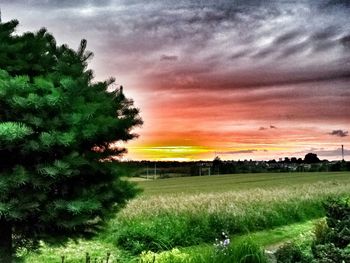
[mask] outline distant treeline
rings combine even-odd
[[[189,162],[167,161],[134,161],[122,162],[121,165],[128,174],[130,176],[139,176],[153,178],[165,178],[183,176],[192,176],[211,175],[224,174],[247,173],[281,172],[316,172],[339,171],[350,171],[350,162],[342,161],[336,161],[320,160],[315,153],[308,153],[304,159],[293,157],[286,157],[277,161],[273,159],[268,161],[238,160],[239,161],[228,160],[221,160],[218,156],[212,161],[195,161]]]

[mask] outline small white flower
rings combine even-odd
[[[225,245],[223,246],[228,246],[230,243],[230,239],[225,239],[223,243]]]

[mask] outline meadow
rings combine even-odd
[[[279,242],[284,238],[292,238],[287,234],[293,232],[294,227],[288,228],[298,223],[305,224],[310,227],[310,221],[324,216],[323,202],[332,197],[348,197],[350,192],[350,172],[339,172],[335,173],[287,173],[223,175],[176,178],[158,180],[140,181],[136,183],[145,191],[136,198],[130,201],[127,205],[110,223],[107,230],[92,241],[81,241],[92,251],[91,247],[98,246],[101,254],[111,251],[112,257],[110,262],[116,262],[116,258],[128,260],[137,259],[139,254],[143,252],[145,258],[148,250],[161,254],[176,248],[190,247],[194,254],[201,254],[195,248],[203,249],[203,244],[212,244],[223,230],[233,239],[238,236],[249,235],[260,245],[266,246]],[[58,252],[56,259],[64,252],[67,258],[74,258],[69,248],[75,245],[72,243],[66,247],[53,250],[44,245],[41,250],[41,254],[33,253],[24,256],[24,263],[45,262],[59,262],[57,261],[43,261],[48,254],[53,255]],[[268,231],[272,232],[282,227],[287,227],[284,231],[285,235],[277,239],[268,234],[261,241],[253,234]],[[85,245],[80,246],[82,252]],[[69,262],[82,262],[78,260]]]

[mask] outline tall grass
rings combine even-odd
[[[233,245],[222,251],[217,251],[212,247],[208,246],[205,248],[203,248],[199,251],[188,249],[186,251],[182,251],[178,249],[175,249],[157,254],[152,252],[144,252],[141,254],[139,262],[142,263],[210,263],[268,263],[265,255],[261,248],[249,239],[247,239]]]
[[[261,174],[230,175],[204,177],[167,179],[151,181],[140,184],[145,190],[143,194],[129,203],[126,208],[122,210],[112,222],[106,232],[89,241],[82,240],[78,243],[70,242],[64,247],[51,247],[43,245],[37,253],[32,252],[21,255],[24,263],[59,262],[62,255],[66,256],[66,262],[81,262],[86,252],[90,253],[92,259],[100,259],[105,257],[107,252],[111,252],[110,262],[139,262],[139,258],[131,256],[123,248],[135,255],[148,250],[154,251],[171,250],[160,254],[170,256],[174,247],[201,245],[177,250],[191,258],[187,263],[200,262],[223,262],[219,254],[213,257],[213,245],[207,246],[203,243],[212,244],[222,230],[229,233],[233,244],[239,246],[242,236],[235,238],[235,234],[249,233],[258,244],[265,245],[280,242],[282,238],[290,237],[311,227],[302,228],[293,226],[297,231],[291,231],[287,225],[293,223],[324,216],[322,202],[330,196],[349,196],[350,190],[350,172],[345,173]],[[282,225],[286,226],[272,230],[267,229]],[[250,234],[259,229],[267,230],[261,232]]]
[[[179,194],[141,196],[130,202],[126,208],[121,212],[111,228],[111,238],[122,248],[136,254],[149,250],[156,251],[167,250],[177,246],[188,246],[208,242],[212,242],[221,231],[228,231],[230,235],[246,233],[253,231],[261,230],[320,217],[324,215],[322,204],[327,198],[349,195],[350,189],[350,184],[342,184],[334,182],[321,182],[313,184],[265,189],[253,189],[240,191],[219,193]]]

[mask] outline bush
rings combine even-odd
[[[335,262],[337,263],[346,262],[350,262],[350,248],[346,250],[335,246],[333,243],[328,243],[324,245],[317,245],[313,247],[313,253],[317,263],[331,263]]]
[[[327,213],[327,224],[329,228],[328,239],[329,242],[334,243],[336,247],[343,248],[347,247],[350,243],[350,204],[349,200],[329,200],[325,205]]]
[[[275,254],[278,263],[295,263],[297,262],[302,263],[311,263],[312,261],[312,256],[307,254],[303,249],[302,247],[293,242],[292,242],[284,244],[282,247],[279,248]]]
[[[328,239],[328,234],[330,230],[329,229],[326,219],[322,219],[315,224],[314,235],[314,244],[325,244]]]
[[[281,247],[276,253],[277,262],[286,263],[294,263],[298,262],[301,263],[309,263],[313,262],[318,263],[331,263],[350,262],[350,207],[349,200],[329,200],[324,204],[326,211],[326,220],[323,220],[316,224],[314,232],[315,236],[311,246],[311,253],[310,257],[305,251],[307,251],[294,243],[288,243]]]

